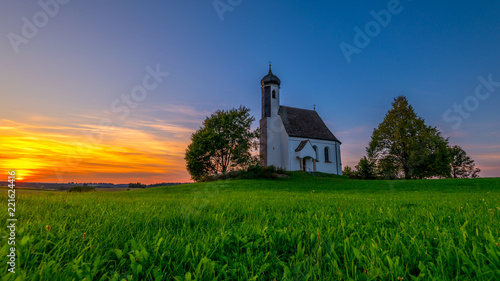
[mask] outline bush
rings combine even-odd
[[[233,171],[223,174],[217,174],[205,176],[201,181],[204,182],[222,180],[234,178],[247,179],[257,179],[261,178],[268,179],[277,179],[279,174],[284,174],[284,175],[288,174],[287,171],[282,168],[277,168],[272,165],[267,167],[263,167],[258,164],[254,164],[256,165],[251,165],[247,168],[242,170]]]
[[[74,186],[69,189],[68,192],[94,192],[96,191],[95,188],[94,188],[90,186]]]
[[[288,173],[286,170],[280,167],[281,168],[276,169],[276,173],[278,174],[287,175]]]
[[[257,164],[258,165],[253,165],[249,166],[246,170],[245,169],[240,177],[240,178],[245,179],[255,179],[259,178],[272,179],[276,179],[278,176],[276,167],[272,165],[271,166],[263,167]]]
[[[357,171],[355,170],[351,170],[353,169],[349,166],[345,166],[343,172],[341,173],[345,176],[350,177],[348,178],[353,179],[357,178]]]
[[[139,182],[135,183],[129,183],[128,187],[131,188],[146,188],[147,186],[143,184],[142,184]]]

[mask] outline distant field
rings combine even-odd
[[[15,187],[16,193],[19,194],[37,193],[46,192],[57,192],[56,190],[52,190],[36,188],[24,187]],[[0,192],[5,193],[7,193],[7,190],[11,188],[4,186],[0,186]]]
[[[292,177],[275,180],[237,180],[144,189],[126,192],[102,192],[82,194],[69,194],[65,192],[19,194],[16,212],[19,219],[17,233],[18,264],[17,273],[4,275],[3,280],[12,280],[20,276],[27,280],[287,280],[500,280],[500,179],[385,181],[371,181],[351,180],[334,176],[316,177],[301,173],[293,173]],[[0,256],[6,259],[8,248],[4,233]],[[0,215],[2,222],[8,218],[4,210]],[[0,203],[7,207],[6,196],[2,196]]]
[[[27,187],[15,187],[16,191],[16,192],[23,193],[29,193],[50,192],[68,192],[65,190],[63,191],[51,189],[46,189]],[[140,188],[96,188],[96,191],[103,192],[101,191],[107,192],[128,191],[136,190],[140,190]],[[0,191],[5,191],[10,188],[6,186],[0,186]]]

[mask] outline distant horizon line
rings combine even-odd
[[[126,185],[130,183],[137,183],[139,182],[119,183],[99,182],[98,183],[94,182],[63,182],[65,183],[57,182],[35,182],[27,181],[21,180],[23,181],[16,180],[15,183],[21,183],[26,184],[24,183],[41,184],[100,184],[111,185],[109,184],[116,185]],[[157,182],[159,183],[145,184],[145,185],[166,184],[184,184],[193,183],[191,182]],[[0,184],[11,184],[7,181],[0,181]]]

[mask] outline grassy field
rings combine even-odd
[[[500,179],[387,181],[362,181],[333,177],[317,177],[295,172],[291,177],[277,180],[236,180],[155,188],[125,192],[100,192],[85,194],[72,194],[57,192],[19,194],[16,212],[18,223],[16,243],[18,263],[15,274],[3,274],[2,280],[135,280],[400,280],[500,280]],[[0,255],[5,260],[9,249],[6,231],[2,236]],[[5,222],[7,201],[4,193],[0,201],[4,207],[0,219]]]

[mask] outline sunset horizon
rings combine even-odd
[[[481,170],[480,177],[500,177],[500,130],[498,116],[500,74],[496,47],[499,20],[487,11],[500,10],[498,4],[486,2],[478,4],[462,2],[450,10],[444,5],[405,1],[366,2],[361,10],[344,3],[324,3],[318,6],[272,2],[267,9],[246,1],[230,7],[220,4],[153,3],[142,5],[126,2],[115,5],[49,0],[29,4],[10,1],[3,13],[1,31],[4,36],[0,43],[2,108],[0,116],[0,170],[5,176],[10,169],[19,171],[20,180],[31,182],[102,182],[125,183],[191,182],[184,157],[192,133],[199,129],[204,119],[215,111],[247,106],[255,118],[254,129],[260,124],[260,80],[267,72],[268,61],[272,61],[273,72],[282,79],[282,104],[317,111],[328,127],[341,142],[342,167],[354,167],[365,154],[373,129],[381,123],[394,98],[403,94],[428,125],[438,128],[450,142],[463,148]],[[262,41],[262,30],[271,29],[276,38]],[[441,17],[444,8],[454,16]],[[428,14],[429,20],[422,20],[422,14]]]

